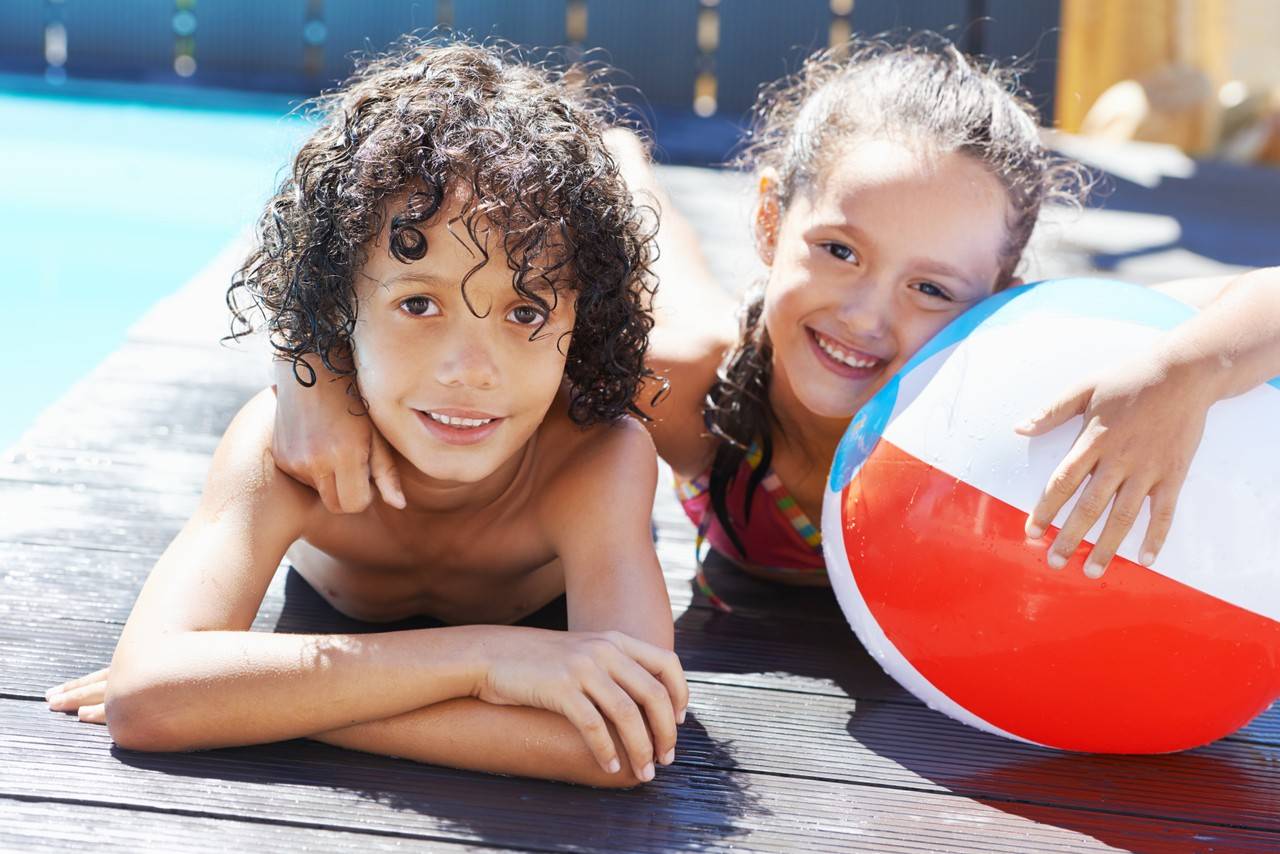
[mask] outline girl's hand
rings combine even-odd
[[[1025,524],[1027,537],[1039,539],[1064,505],[1076,494],[1087,475],[1089,481],[1051,546],[1047,561],[1053,569],[1063,568],[1110,503],[1112,509],[1083,569],[1088,577],[1100,577],[1138,516],[1144,502],[1150,497],[1150,521],[1140,553],[1139,562],[1150,567],[1162,547],[1173,520],[1177,498],[1204,430],[1207,411],[1216,398],[1209,387],[1189,372],[1173,369],[1162,359],[1146,357],[1078,387],[1015,429],[1022,435],[1037,436],[1048,432],[1081,413],[1085,423],[1073,447],[1057,468]]]
[[[322,369],[317,371],[317,384],[309,388],[301,386],[292,375],[292,365],[278,360],[275,367],[277,400],[272,446],[274,461],[281,470],[316,490],[327,510],[334,514],[363,512],[373,500],[371,478],[386,504],[403,509],[405,501],[389,446],[368,417],[351,413],[352,398],[346,394],[344,380],[331,381],[332,374]]]
[[[61,712],[78,711],[79,720],[90,723],[105,724],[105,694],[109,668],[105,668],[51,688],[45,694],[51,710]]]
[[[666,765],[674,760],[677,722],[683,721],[689,693],[677,655],[619,632],[567,632],[504,626],[492,641],[483,642],[486,667],[474,696],[491,704],[539,707],[562,714],[578,729],[598,763],[608,773],[616,773],[622,768],[608,724],[615,728],[638,780],[649,781],[654,777],[654,760]]]

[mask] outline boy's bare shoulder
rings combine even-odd
[[[249,400],[238,412],[224,433],[211,463],[201,504],[202,509],[216,511],[234,506],[269,506],[275,521],[296,523],[300,527],[312,514],[320,502],[315,491],[286,475],[275,465],[271,450],[275,416],[276,398],[271,389],[265,389]]]
[[[627,416],[610,423],[582,427],[575,424],[566,415],[549,419],[545,424],[547,431],[542,447],[554,449],[544,471],[548,472],[544,486],[550,500],[543,505],[548,507],[559,503],[554,499],[572,496],[590,496],[617,495],[634,487],[651,492],[656,482],[657,455],[653,440],[646,429],[637,418]]]

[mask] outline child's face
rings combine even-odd
[[[774,389],[818,416],[847,419],[929,339],[959,313],[993,292],[997,282],[1002,245],[1006,237],[1007,195],[998,180],[977,161],[960,153],[926,156],[910,147],[885,140],[871,140],[841,154],[814,188],[799,188],[782,215],[765,190],[757,214],[757,244],[770,271],[763,316],[772,344]]]
[[[464,300],[460,282],[483,257],[461,222],[447,225],[461,211],[456,201],[446,204],[429,224],[418,226],[429,244],[424,258],[406,264],[389,255],[389,226],[385,226],[357,280],[358,320],[352,339],[359,386],[375,424],[391,445],[424,474],[441,481],[475,483],[492,474],[517,454],[538,428],[561,387],[574,316],[571,293],[562,283],[558,305],[549,292],[542,294],[555,309],[532,341],[530,337],[544,320],[543,309],[516,293],[500,234],[489,232],[486,221],[477,220],[477,240],[488,245],[491,259],[467,280],[466,293],[474,312]]]

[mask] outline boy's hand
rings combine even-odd
[[[45,694],[51,710],[64,712],[78,711],[79,720],[92,723],[105,724],[105,708],[104,703],[109,667],[94,672],[51,688]]]
[[[370,418],[351,413],[352,399],[345,392],[345,381],[329,381],[333,374],[317,371],[317,384],[309,388],[301,386],[292,375],[293,366],[278,359],[275,364],[277,402],[271,451],[276,465],[287,474],[315,488],[326,509],[334,514],[363,512],[374,499],[370,479],[388,505],[403,509],[405,502],[391,452],[384,438],[374,428]]]
[[[637,779],[647,781],[654,777],[654,760],[666,765],[674,760],[677,721],[682,723],[689,693],[677,655],[619,632],[566,632],[503,626],[493,643],[482,644],[487,666],[474,696],[497,705],[520,705],[542,708],[562,714],[578,729],[598,763],[608,773],[616,773],[622,768],[608,724],[617,731]]]
[[[1177,498],[1203,433],[1207,411],[1216,398],[1208,387],[1187,372],[1170,369],[1164,361],[1147,356],[1078,387],[1015,429],[1022,435],[1037,436],[1048,432],[1081,413],[1085,423],[1073,447],[1054,473],[1026,523],[1026,536],[1038,540],[1086,478],[1090,479],[1050,548],[1048,562],[1055,570],[1065,566],[1080,542],[1115,499],[1109,515],[1083,569],[1089,577],[1100,577],[1139,514],[1144,501],[1150,496],[1150,521],[1140,553],[1140,563],[1151,566],[1162,547],[1172,522]]]

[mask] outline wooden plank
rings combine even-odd
[[[0,647],[7,651],[6,667],[0,674],[0,691],[38,696],[46,687],[105,665],[152,558],[121,551],[90,551],[62,546],[7,545],[0,560],[5,585],[0,590],[0,612],[7,617],[0,627]],[[694,607],[676,618],[677,648],[690,678],[722,683],[879,698],[907,697],[859,646],[846,626],[835,622],[808,622],[777,615],[757,617],[742,613],[725,615]],[[277,573],[254,624],[260,631],[283,627],[293,631],[365,631],[379,629],[375,624],[357,623],[340,616],[303,584],[290,584],[285,573]]]
[[[981,733],[912,702],[882,702],[707,682],[692,671],[691,724],[682,729],[680,754],[696,765],[842,782],[961,794],[972,797],[1186,819],[1280,831],[1280,747],[1237,739],[1176,756],[1112,757],[1056,753]],[[19,680],[74,657],[98,655],[75,672],[87,672],[106,662],[116,633],[110,625],[15,620],[12,629],[0,629],[0,644],[13,668],[4,678],[3,694],[38,698],[57,678],[23,684]],[[332,626],[340,631],[367,629],[367,623]],[[715,643],[700,635],[694,643]]]
[[[286,815],[293,823],[345,831],[429,834],[499,846],[644,851],[733,847],[754,850],[1023,852],[1100,850],[1109,844],[1149,851],[1187,849],[1208,843],[1229,850],[1264,850],[1277,844],[1277,835],[1250,829],[1011,803],[991,803],[933,792],[904,791],[890,786],[853,786],[824,780],[694,767],[681,759],[640,790],[614,792],[449,771],[401,760],[356,754],[305,741],[191,754],[144,754],[112,748],[103,729],[47,713],[35,703],[0,699],[0,794],[182,813],[189,815],[275,821]]]
[[[0,674],[0,691],[37,697],[45,687],[104,665],[154,556],[123,552],[86,550],[56,546],[9,544],[0,553],[0,612],[7,622],[0,629],[0,641],[9,651],[6,669]],[[852,634],[839,620],[826,623],[805,621],[800,604],[794,608],[801,616],[741,612],[726,616],[700,607],[684,611],[676,604],[677,647],[690,678],[700,682],[914,703],[858,645]],[[307,590],[288,590],[285,572],[274,578],[254,625],[258,631],[292,626],[294,631],[367,631],[370,625],[348,622]],[[1280,745],[1280,706],[1274,707],[1231,738],[1261,744]],[[44,638],[44,645],[27,643],[29,638]],[[821,591],[786,592],[821,595]],[[673,603],[680,591],[673,584]]]
[[[491,851],[496,849],[453,842],[438,836],[407,833],[388,830],[378,834],[341,831],[295,824],[285,814],[271,822],[237,820],[165,813],[149,815],[126,809],[58,800],[36,801],[0,799],[0,850],[30,852],[63,852],[82,849],[91,844],[95,851],[118,852],[211,850],[234,851],[302,851],[349,852],[355,854],[425,850],[455,852]]]

